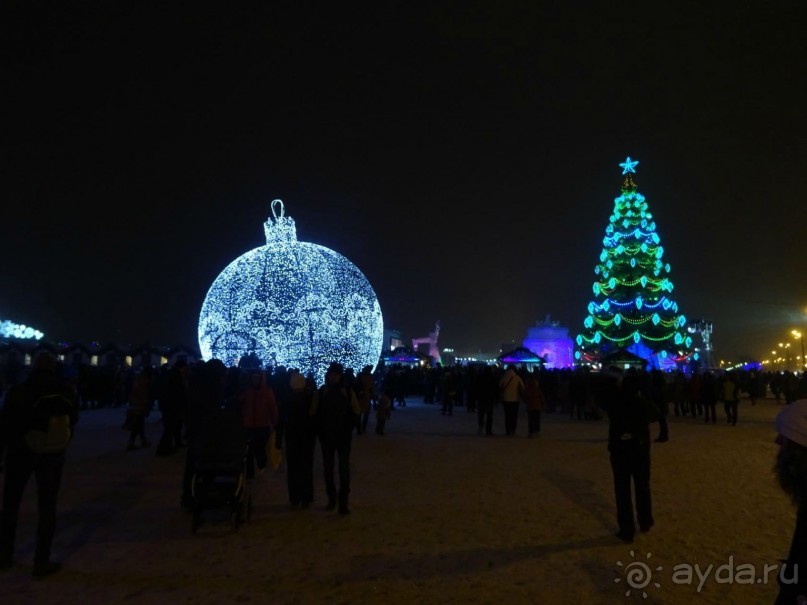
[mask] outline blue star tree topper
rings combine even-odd
[[[635,173],[635,167],[640,162],[636,161],[632,161],[628,155],[625,162],[619,164],[619,166],[623,168],[623,175],[624,175],[630,172]]]

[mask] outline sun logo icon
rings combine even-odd
[[[647,553],[644,561],[640,560],[635,560],[635,551],[631,549],[630,554],[632,561],[626,564],[618,560],[616,565],[625,569],[621,572],[628,587],[625,596],[629,598],[634,590],[641,593],[643,598],[647,598],[648,594],[645,590],[651,583],[656,589],[662,586],[657,582],[652,582],[652,577],[653,571],[661,571],[664,567],[658,566],[652,571],[649,562],[653,553]],[[622,581],[623,577],[618,577],[613,580],[617,583]]]

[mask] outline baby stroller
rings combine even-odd
[[[246,462],[248,439],[244,430],[240,414],[234,411],[221,408],[209,416],[202,425],[198,441],[193,447],[191,458],[193,471],[191,480],[192,532],[196,533],[201,523],[201,515],[204,510],[219,509],[229,510],[232,531],[237,531],[242,521],[250,518],[252,507],[250,486],[246,478]]]

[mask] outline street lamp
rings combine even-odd
[[[789,349],[791,343],[779,343],[779,347],[782,348],[784,353],[786,362],[785,363],[785,368],[788,372],[790,369],[789,365],[790,365]]]
[[[794,337],[800,340],[801,348],[801,370],[803,371],[805,367],[805,355],[804,340],[803,335],[800,331],[796,330],[792,330],[791,333]]]

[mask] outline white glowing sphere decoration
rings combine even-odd
[[[229,264],[213,282],[202,305],[198,328],[199,348],[204,359],[219,359],[229,366],[237,365],[243,356],[253,353],[263,361],[264,367],[282,366],[299,369],[303,374],[311,373],[321,383],[329,364],[335,361],[358,372],[366,365],[375,367],[379,360],[383,339],[383,321],[379,302],[369,282],[359,269],[343,256],[323,246],[297,241],[295,221],[286,215],[282,201],[274,200],[271,205],[272,216],[263,224],[267,243],[244,254]]]

